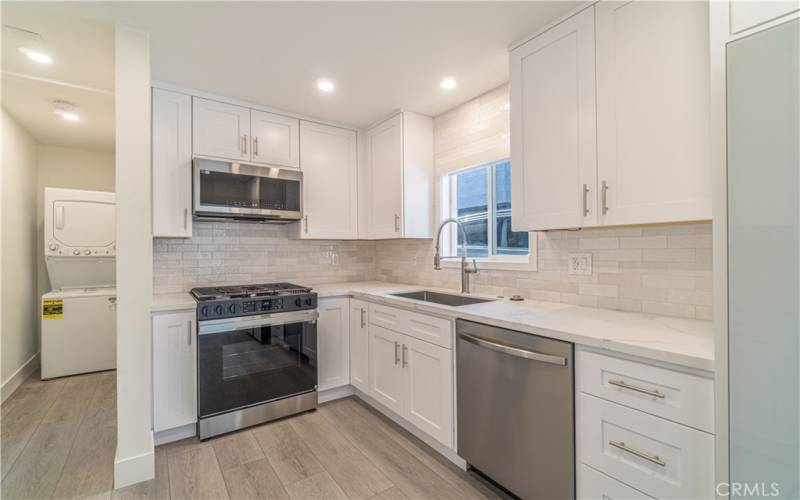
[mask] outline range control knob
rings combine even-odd
[[[236,305],[234,304],[230,304],[228,307],[228,309],[229,313],[234,314],[236,311]]]
[[[214,310],[217,315],[221,315],[223,313],[223,309],[222,305],[217,305]]]
[[[209,312],[209,307],[207,306],[202,306],[200,310],[201,316],[207,316]]]
[[[313,302],[313,299],[311,297],[307,297],[305,300],[305,305],[308,306],[312,306]]]
[[[52,251],[54,251],[58,249],[59,248],[58,244],[54,243],[50,243],[49,245],[49,249]]]
[[[91,255],[91,250],[89,249],[85,249],[84,252],[84,254],[88,256],[89,255]]]
[[[271,306],[271,301],[269,300],[263,300],[261,303],[261,309],[264,310],[269,310]]]
[[[73,254],[77,256],[78,255],[80,255],[80,250],[78,249],[74,249],[73,252]]]
[[[300,307],[302,306],[302,302],[301,298],[296,298],[294,302],[295,304],[295,306]]]

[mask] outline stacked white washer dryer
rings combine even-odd
[[[44,214],[44,254],[52,291],[41,296],[41,375],[43,379],[112,369],[116,368],[116,290],[115,286],[116,220],[115,193],[68,189],[46,188]]]

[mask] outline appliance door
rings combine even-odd
[[[297,220],[301,218],[301,184],[302,174],[298,171],[276,168],[255,166],[201,159],[195,159],[193,166],[193,180],[194,214],[198,216]]]
[[[316,310],[303,311],[199,322],[198,349],[198,403],[199,417],[204,418],[255,405],[313,391],[317,388],[316,337]]]
[[[474,467],[519,497],[527,499],[570,499],[575,497],[573,364],[573,344],[465,321],[457,320],[457,384],[458,454]]]

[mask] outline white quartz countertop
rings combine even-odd
[[[548,337],[592,347],[707,371],[714,370],[714,353],[713,326],[712,322],[583,307],[566,304],[528,300],[513,303],[506,298],[484,303],[453,307],[392,296],[393,293],[426,289],[450,293],[455,291],[415,285],[408,285],[380,282],[350,282],[318,285],[309,284],[320,298],[342,296],[348,296],[454,319],[462,319]],[[194,300],[188,293],[154,295],[153,312],[194,308]],[[471,296],[495,299],[495,297],[474,294]]]

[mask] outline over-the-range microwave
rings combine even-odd
[[[292,169],[252,165],[241,163],[195,158],[193,162],[193,216],[199,219],[215,218],[284,223],[300,220],[302,216],[302,172]]]

